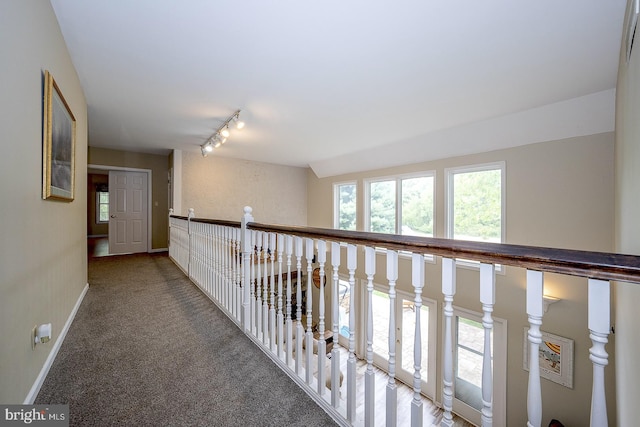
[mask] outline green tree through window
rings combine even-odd
[[[432,175],[424,175],[422,176],[402,177],[378,181],[373,181],[368,184],[369,193],[368,230],[374,232],[430,237],[433,236],[433,187],[434,179]]]
[[[341,184],[336,186],[335,193],[336,191],[337,215],[337,228],[343,230],[356,230],[356,221],[357,217],[356,204],[357,189],[356,184]]]
[[[481,241],[500,242],[502,235],[502,169],[489,169],[466,172],[454,172],[453,177],[453,224],[452,237],[455,239]]]

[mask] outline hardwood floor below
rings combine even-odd
[[[89,237],[88,240],[88,258],[97,257],[109,256],[109,248],[108,237]]]

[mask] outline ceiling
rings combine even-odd
[[[313,168],[318,177],[480,151],[587,132],[608,131],[613,125],[613,101],[626,0],[542,0],[531,2],[500,0],[470,1],[392,1],[203,0],[111,0],[107,1],[51,0],[88,103],[89,146],[163,154],[175,149],[200,153],[200,146],[238,108],[247,128],[233,133],[228,142],[210,155]],[[524,138],[510,130],[523,128],[523,123],[533,124]],[[558,124],[565,124],[565,131],[551,132]]]

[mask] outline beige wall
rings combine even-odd
[[[111,166],[140,169],[150,169],[152,172],[151,184],[152,194],[152,249],[166,249],[168,246],[168,211],[168,155],[160,155],[130,152],[93,147],[89,147],[88,162],[91,165]]]
[[[0,140],[4,152],[0,159],[0,191],[3,200],[0,204],[1,231],[0,248],[0,403],[23,403],[40,372],[62,329],[87,282],[86,202],[87,192],[87,108],[81,85],[68,53],[54,13],[49,1],[23,0],[0,3],[0,50],[4,59],[0,70]],[[42,200],[42,94],[44,69],[51,72],[76,119],[77,125],[76,138],[75,200],[70,203]],[[50,322],[54,325],[52,341],[31,350],[30,332],[33,326]]]
[[[640,43],[640,35],[636,32],[635,44],[630,61],[626,62],[626,24],[623,34],[618,77],[616,107],[616,165],[616,252],[640,255],[640,119]],[[640,366],[637,361],[637,356],[640,351],[640,336],[637,327],[640,322],[640,311],[637,306],[640,302],[640,285],[620,283],[616,287],[616,363],[617,369],[618,421],[621,426],[636,425],[640,416],[640,407],[637,402],[640,395]],[[628,15],[630,3],[628,1],[627,10]]]
[[[244,206],[249,205],[253,208],[253,215],[257,222],[294,225],[306,225],[307,217],[307,169],[218,157],[212,155],[205,158],[198,153],[182,152],[182,210],[181,215],[186,215],[189,208],[194,208],[196,217],[240,221]]]
[[[98,223],[96,218],[97,212],[97,199],[96,184],[108,184],[108,175],[102,174],[88,174],[87,191],[87,232],[89,236],[103,236],[108,235],[108,223]]]
[[[309,226],[332,227],[332,183],[357,179],[358,187],[359,230],[363,227],[363,178],[425,171],[436,171],[436,210],[435,233],[438,238],[445,236],[444,172],[446,168],[501,161],[506,162],[506,241],[510,243],[602,251],[613,251],[614,189],[614,134],[602,134],[523,146],[515,148],[394,168],[320,179],[309,171],[308,218]],[[564,300],[551,308],[544,318],[542,330],[571,339],[575,342],[574,389],[569,389],[544,379],[542,381],[544,426],[553,416],[568,425],[588,425],[591,387],[591,364],[588,350],[591,345],[586,324],[586,281],[546,274],[545,289]],[[527,372],[522,369],[523,351],[523,328],[528,325],[525,311],[524,271],[508,267],[505,274],[497,275],[495,315],[508,321],[508,344],[507,425],[526,425]],[[478,271],[458,268],[458,288],[454,305],[481,313],[477,292]],[[436,264],[427,264],[427,280],[424,295],[439,301],[438,330],[441,326],[442,297],[439,286],[441,273],[439,260]],[[610,422],[615,425],[615,398],[613,360],[607,371]],[[410,277],[408,261],[400,267],[406,272],[402,277]],[[399,289],[410,290],[410,283],[398,282]],[[384,266],[384,258],[379,256],[377,266]],[[383,273],[375,280],[385,284]],[[614,347],[612,343],[608,347],[613,359]],[[436,358],[442,358],[439,350]]]

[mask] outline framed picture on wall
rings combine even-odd
[[[569,388],[573,388],[573,354],[574,344],[573,340],[541,331],[542,341],[539,347],[539,358],[540,376],[555,382]],[[523,369],[529,371],[529,353],[528,328],[524,327],[523,363]]]
[[[44,79],[43,132],[43,199],[54,199],[66,201],[73,201],[75,193],[75,153],[76,121],[71,111],[53,77],[49,72],[45,70]]]

